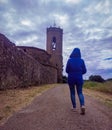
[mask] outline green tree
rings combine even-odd
[[[106,81],[99,75],[91,75],[89,78],[90,81],[102,82]]]

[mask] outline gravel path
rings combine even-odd
[[[79,101],[77,99],[77,104],[78,108],[77,112],[75,112],[71,111],[71,102],[69,96],[69,90],[67,86],[68,85],[58,85],[60,86],[51,89],[45,92],[41,95],[35,98],[33,102],[30,105],[14,114],[3,126],[0,126],[0,130],[112,130],[112,111],[102,104],[97,101],[98,100],[91,98],[93,97],[85,96],[86,104],[86,114],[84,115],[80,115]]]

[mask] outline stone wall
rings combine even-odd
[[[16,44],[14,44],[7,39],[4,35],[0,34],[0,89],[13,88],[22,87],[26,87],[34,85],[46,84],[51,83],[56,83],[57,81],[57,70],[56,68],[51,66],[47,64],[46,65],[42,65],[39,61],[35,59],[30,55],[29,55],[19,48],[14,45]]]
[[[26,53],[31,56],[36,60],[40,62],[42,64],[52,65],[52,63],[50,61],[51,55],[46,52],[45,50],[33,47],[20,46],[16,46],[20,49],[21,49]]]

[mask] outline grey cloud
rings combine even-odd
[[[112,69],[108,69],[104,70],[105,69],[101,69],[97,70],[97,73],[103,77],[104,79],[108,79],[108,78],[112,77]]]
[[[112,60],[112,57],[108,57],[110,58],[106,58],[103,60]]]
[[[14,37],[19,40],[19,38],[30,37],[30,35],[33,35],[38,33],[35,31],[24,31],[22,30],[17,32],[15,33],[17,34],[13,34],[12,37]]]
[[[105,42],[103,43],[108,43],[106,42],[111,43],[112,41],[112,36],[110,37],[106,37],[101,39],[100,41]]]

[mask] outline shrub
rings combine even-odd
[[[63,83],[67,83],[67,77],[65,76],[63,76]]]
[[[91,75],[89,78],[90,81],[100,82],[104,82],[105,80],[99,75]]]

